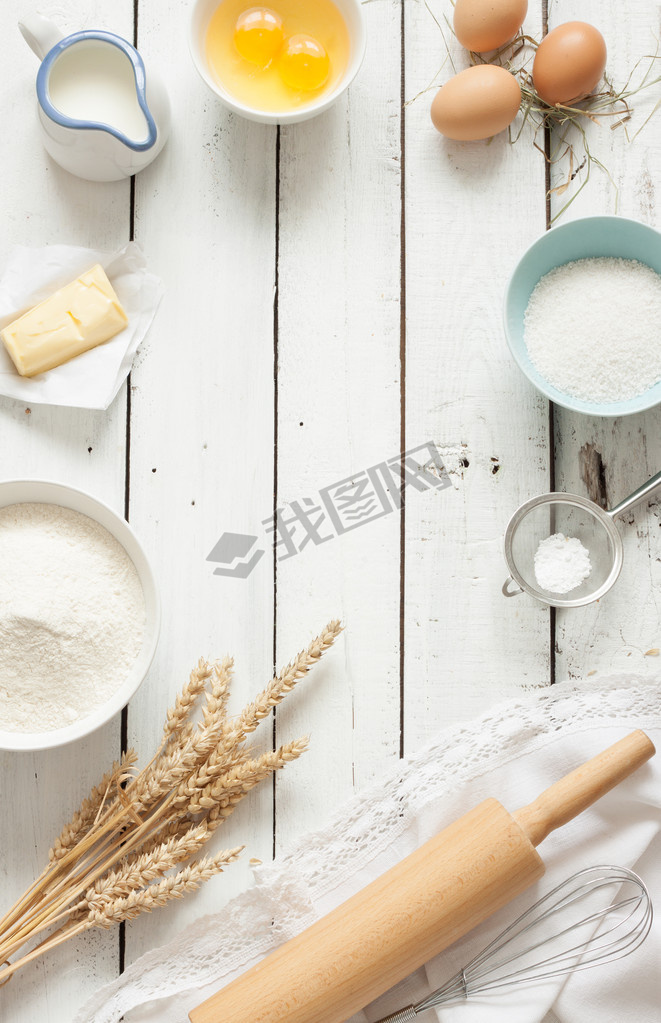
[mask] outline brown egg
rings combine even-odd
[[[460,43],[468,49],[478,53],[494,50],[505,44],[516,35],[523,22],[527,12],[528,0],[456,0],[454,11],[454,31]]]
[[[491,137],[506,128],[516,116],[521,102],[521,91],[517,79],[503,67],[485,64],[470,67],[451,78],[437,93],[431,105],[431,117],[435,128],[446,137],[457,140],[478,140]]]
[[[533,65],[533,79],[536,91],[545,102],[552,106],[557,104],[568,105],[581,99],[590,94],[600,81],[606,66],[607,52],[605,40],[599,31],[588,23],[573,21],[558,26],[545,37],[538,48]]]

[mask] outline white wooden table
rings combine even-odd
[[[422,0],[367,0],[369,55],[349,95],[319,119],[279,130],[229,116],[197,79],[186,48],[187,4],[166,0],[75,0],[41,7],[68,31],[103,26],[133,39],[170,85],[174,132],[161,157],[132,183],[83,183],[55,167],[41,148],[34,117],[35,60],[18,34],[16,19],[34,8],[29,0],[5,0],[0,10],[3,45],[0,260],[13,245],[79,244],[115,250],[134,235],[166,286],[166,297],[129,380],[106,414],[0,401],[0,477],[46,477],[84,488],[127,514],[153,561],[163,597],[163,632],[154,668],[124,716],[84,742],[50,753],[0,756],[0,893],[3,904],[14,900],[42,867],[52,838],[119,750],[122,736],[146,757],[154,746],[166,706],[200,654],[235,654],[237,707],[334,615],[343,617],[347,631],[326,662],[277,715],[277,739],[311,733],[311,751],[277,779],[275,803],[268,785],[245,802],[229,823],[222,844],[246,842],[245,861],[189,899],[116,931],[91,934],[28,968],[0,992],[2,1023],[66,1023],[88,994],[128,963],[249,883],[248,857],[269,858],[436,731],[520,690],[600,671],[653,672],[658,663],[645,652],[660,645],[661,506],[652,501],[629,514],[623,526],[626,565],[615,590],[597,605],[554,615],[525,597],[503,599],[502,533],[518,503],[555,486],[614,502],[661,467],[659,410],[624,420],[598,421],[550,408],[521,375],[508,356],[500,320],[504,283],[519,255],[547,226],[545,164],[529,137],[512,147],[502,135],[490,145],[446,143],[430,128],[428,95],[402,106],[428,85],[445,58],[443,39]],[[445,453],[453,487],[410,493],[406,506],[285,560],[271,550],[263,519],[349,477],[431,440]],[[661,153],[658,120],[629,145],[623,132],[594,127],[590,142],[619,187],[619,211],[654,225]],[[660,4],[635,0],[611,13],[597,0],[557,0],[548,15],[551,25],[574,18],[591,21],[608,37],[610,74],[621,83],[638,56],[654,51]],[[224,532],[256,535],[267,551],[246,580],[217,575],[207,556]],[[565,217],[615,211],[616,191],[605,175],[597,171]],[[531,0],[526,27],[539,36],[544,15],[542,0]],[[658,89],[636,104],[636,125],[658,98]],[[450,12],[450,0],[429,0],[437,16]]]

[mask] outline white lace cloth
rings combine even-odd
[[[187,1023],[187,1012],[277,946],[349,897],[486,796],[496,795],[510,811],[527,804],[552,782],[636,727],[644,728],[659,748],[661,741],[661,685],[656,681],[622,677],[566,683],[526,694],[491,710],[478,720],[443,731],[424,750],[397,763],[380,783],[357,795],[320,830],[305,836],[291,852],[255,870],[255,885],[231,901],[222,912],[202,918],[167,945],[144,956],[87,1002],[73,1023],[169,1023]],[[461,967],[518,913],[575,870],[607,862],[630,867],[642,875],[661,909],[661,754],[574,821],[553,834],[539,847],[548,871],[541,881],[494,917],[353,1019],[354,1023],[375,1020],[424,996]],[[591,1018],[602,1023],[658,1023],[661,1018],[661,913],[648,939],[632,957],[537,988],[519,989],[431,1012],[421,1018],[453,1023],[581,1023]]]

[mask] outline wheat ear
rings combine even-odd
[[[241,850],[241,848],[224,851],[212,857],[206,857],[190,864],[177,873],[139,891],[131,892],[128,896],[119,898],[109,903],[101,896],[94,896],[89,900],[88,907],[87,925],[107,928],[116,923],[136,918],[141,912],[150,912],[175,898],[182,898],[185,893],[197,889],[203,883],[224,870],[225,866],[236,860]]]

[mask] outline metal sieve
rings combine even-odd
[[[533,498],[520,506],[509,521],[504,538],[505,557],[510,574],[502,589],[503,595],[510,597],[526,592],[541,602],[554,607],[575,607],[585,605],[601,598],[616,582],[623,565],[623,543],[614,519],[661,486],[661,471],[609,511],[601,508],[595,502],[577,495],[555,492]],[[581,584],[566,595],[554,594],[540,588],[534,573],[534,558],[540,542],[555,533],[577,538],[588,551],[592,568],[589,576]]]

